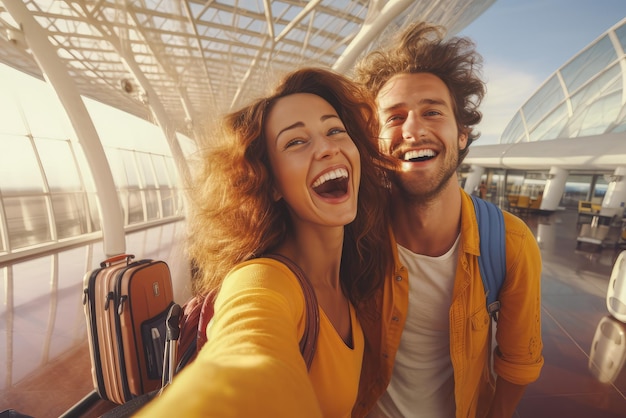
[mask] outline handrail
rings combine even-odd
[[[42,256],[54,254],[63,250],[67,250],[80,247],[88,244],[97,242],[103,239],[102,231],[96,231],[96,232],[85,234],[55,242],[50,242],[38,244],[29,247],[21,248],[5,254],[0,254],[0,268],[6,265],[31,260]],[[152,228],[158,226],[178,222],[184,220],[185,216],[176,216],[138,224],[128,225],[124,227],[124,233],[126,234]]]

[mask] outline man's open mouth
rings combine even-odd
[[[413,150],[409,151],[400,157],[402,160],[408,162],[420,162],[429,160],[435,157],[438,154],[434,150],[430,149],[422,149],[418,150]]]
[[[340,197],[346,194],[348,190],[348,171],[344,168],[339,168],[325,173],[316,179],[312,186],[312,187],[316,193],[323,197],[332,198]]]

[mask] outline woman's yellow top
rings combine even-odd
[[[350,309],[352,329],[352,348],[348,348],[320,307],[320,328],[315,355],[309,372],[300,351],[299,341],[303,334],[305,322],[305,300],[298,280],[288,267],[274,259],[260,258],[240,264],[226,277],[215,303],[215,315],[207,331],[209,339],[194,362],[177,375],[161,396],[155,399],[138,413],[139,417],[286,417],[349,417],[357,395],[364,347],[363,334],[352,305]]]

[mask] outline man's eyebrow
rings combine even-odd
[[[277,140],[280,136],[283,133],[289,130],[297,128],[304,127],[305,126],[304,122],[300,121],[298,121],[293,124],[288,126],[284,128],[278,132],[275,139]],[[339,116],[335,114],[328,114],[320,116],[320,119],[322,122],[332,118],[335,118],[340,120]]]
[[[434,98],[423,98],[418,101],[418,104],[421,105],[427,104],[428,105],[447,105],[446,101],[442,99]],[[381,108],[381,113],[387,113],[392,112],[398,109],[408,106],[406,102],[399,102],[387,107]]]

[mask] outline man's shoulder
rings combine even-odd
[[[504,220],[505,228],[507,233],[532,234],[530,229],[524,220],[517,216],[505,210],[502,210],[504,216]]]

